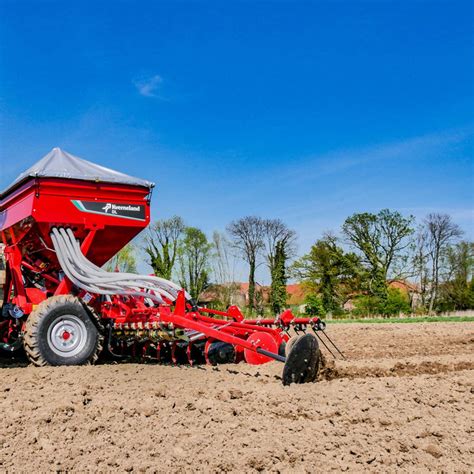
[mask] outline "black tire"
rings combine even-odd
[[[29,315],[25,325],[24,346],[29,361],[36,366],[82,365],[96,362],[102,349],[103,338],[100,323],[91,310],[81,303],[79,299],[70,295],[53,296],[44,301]]]

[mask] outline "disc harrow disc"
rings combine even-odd
[[[302,384],[301,383],[313,382],[316,378],[318,374],[319,364],[319,346],[316,337],[310,334],[307,334],[295,340],[287,357],[283,371],[282,379],[284,385],[289,385],[292,383]]]
[[[263,332],[256,332],[251,334],[247,340],[247,342],[255,342],[256,347],[260,347],[260,348],[273,353],[278,353],[278,346],[274,338],[269,333]],[[273,360],[267,356],[260,354],[249,349],[245,349],[244,352],[246,362],[253,365],[260,365],[269,362]]]

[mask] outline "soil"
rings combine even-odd
[[[260,366],[242,364],[192,368],[141,364],[108,364],[84,367],[37,368],[0,358],[0,405],[2,425],[0,432],[0,472],[94,471],[109,472],[271,471],[290,472],[363,471],[448,471],[473,472],[474,465],[474,323],[426,323],[422,324],[329,325],[328,332],[345,352],[346,360],[329,360],[317,383],[284,387],[281,383],[282,364],[275,362]]]

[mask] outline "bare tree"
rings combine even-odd
[[[233,297],[239,287],[235,281],[235,256],[231,250],[231,244],[228,240],[225,235],[217,231],[213,232],[213,247],[214,251],[213,260],[213,278],[216,283],[215,289],[220,302],[226,307],[234,303]]]
[[[426,307],[428,296],[430,278],[429,271],[429,263],[428,234],[425,226],[420,226],[415,237],[414,245],[413,264],[413,271],[412,275],[418,280],[421,300],[421,306]]]
[[[167,220],[158,221],[151,225],[145,237],[145,245],[144,249],[150,258],[150,263],[156,275],[167,279],[171,279],[174,266],[176,261],[178,250],[178,245],[180,240],[183,235],[185,227],[181,217],[175,216]]]
[[[253,216],[248,216],[231,222],[227,228],[227,231],[231,237],[234,245],[240,252],[249,265],[249,308],[251,313],[255,307],[255,273],[257,262],[257,258],[260,251],[264,249],[265,222],[261,218]]]
[[[428,245],[431,264],[431,269],[432,285],[429,306],[429,313],[432,313],[434,307],[438,296],[439,287],[440,267],[442,256],[452,242],[464,233],[459,226],[453,222],[451,217],[447,214],[433,213],[427,216],[424,221],[428,238]]]
[[[286,304],[287,296],[286,290],[287,278],[287,273],[286,269],[288,259],[296,255],[296,233],[279,219],[266,219],[264,222],[264,235],[266,259],[271,279],[270,302],[275,313],[279,313],[283,309]]]

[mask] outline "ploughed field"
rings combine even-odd
[[[280,379],[282,364],[275,362],[260,367],[243,364],[193,368],[138,364],[113,364],[83,367],[35,368],[0,358],[0,471],[99,471],[103,472],[236,471],[324,472],[330,470],[414,471],[473,471],[474,464],[474,323],[422,323],[418,324],[330,324],[328,331],[346,354],[347,360],[328,364],[318,383],[283,387]]]

